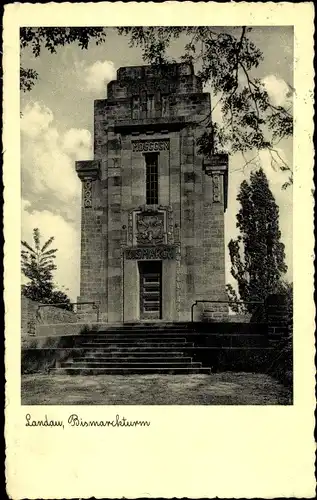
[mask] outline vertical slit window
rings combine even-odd
[[[165,117],[169,115],[169,96],[162,96],[161,107],[162,113],[162,117]]]
[[[132,99],[132,119],[138,119],[140,116],[140,100],[138,96],[134,96]]]
[[[146,205],[154,205],[158,204],[158,153],[145,153],[146,171]]]
[[[154,117],[155,115],[155,106],[154,95],[148,95],[147,98],[147,117]]]

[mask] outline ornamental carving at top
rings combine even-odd
[[[145,213],[138,213],[136,217],[136,224],[137,234],[136,238],[138,244],[143,245],[156,245],[161,244],[165,242],[164,227],[164,213],[155,213],[147,212]]]
[[[213,184],[213,201],[216,202],[220,202],[221,200],[221,189],[220,180],[220,176],[219,174],[215,174],[212,176]]]
[[[92,206],[92,181],[89,179],[88,179],[83,182],[83,199],[84,207],[87,208],[91,208]]]

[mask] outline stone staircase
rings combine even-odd
[[[153,374],[157,373],[166,374],[210,374],[210,368],[202,366],[202,362],[194,361],[189,353],[194,347],[194,343],[187,340],[188,333],[194,333],[189,329],[188,324],[181,324],[161,325],[157,323],[151,324],[139,324],[123,325],[80,335],[75,340],[72,358],[62,363],[50,371],[61,374],[82,375],[121,374]]]
[[[236,323],[182,323],[138,323],[111,325],[99,325],[97,330],[88,331],[79,335],[62,337],[57,352],[67,352],[67,356],[57,358],[51,373],[76,375],[129,374],[209,374],[213,371],[221,370],[224,365],[223,356],[225,356],[227,369],[231,370],[239,359],[245,359],[272,349],[268,341],[267,328],[266,324]]]

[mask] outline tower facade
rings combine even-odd
[[[226,207],[228,155],[216,155],[205,158],[198,153],[197,140],[202,134],[211,109],[210,94],[203,92],[201,82],[194,74],[192,65],[183,63],[159,67],[145,66],[119,68],[116,80],[108,84],[107,99],[94,101],[94,160],[76,162],[76,170],[82,182],[81,243],[81,280],[79,301],[94,301],[99,303],[100,319],[107,322],[170,321],[186,321],[190,319],[192,303],[197,300],[225,300],[224,212]]]

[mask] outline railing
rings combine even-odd
[[[200,303],[221,304],[226,304],[230,306],[230,301],[228,300],[197,300],[192,304],[191,309],[191,322],[195,321],[194,320],[194,308]],[[265,302],[263,301],[237,301],[233,304],[254,305],[260,305],[265,306]],[[204,311],[207,312],[215,312],[213,311]]]
[[[40,313],[40,309],[44,307],[57,307],[64,306],[63,309],[68,310],[65,306],[69,305],[73,306],[72,307],[72,312],[76,313],[78,312],[78,308],[77,306],[86,305],[92,305],[92,309],[96,310],[96,321],[98,324],[99,320],[99,315],[100,313],[99,308],[100,304],[98,302],[90,301],[86,301],[84,302],[80,302],[64,303],[66,302],[61,303],[45,304],[40,304],[37,309],[36,314],[37,319],[39,319]]]

